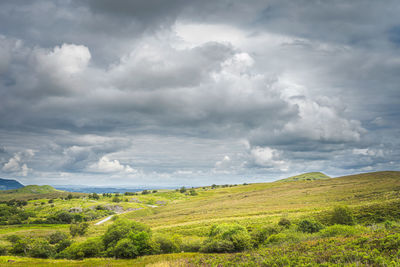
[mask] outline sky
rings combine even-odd
[[[307,0],[292,1],[284,0],[191,0],[46,0],[26,1],[2,0],[0,4],[0,177],[17,179],[25,184],[168,187],[251,182],[266,182],[305,172],[320,171],[332,176],[383,170],[400,170],[400,1],[337,0],[333,1]]]

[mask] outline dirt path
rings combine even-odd
[[[111,219],[114,215],[111,215],[102,220],[94,224],[96,225],[100,225],[106,222]]]
[[[100,225],[110,220],[113,216],[125,213],[136,210],[139,210],[143,208],[137,208],[139,209],[129,210],[122,212],[112,215],[111,215],[100,221],[94,224],[95,225]],[[155,205],[146,205],[152,208],[154,208],[159,207]]]

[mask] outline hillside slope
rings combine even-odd
[[[310,181],[314,180],[327,179],[332,178],[328,176],[321,172],[308,172],[310,173],[306,173],[294,176],[289,177],[284,179],[278,180],[278,182],[284,182],[297,181],[301,181],[305,180]]]
[[[17,189],[23,187],[23,185],[17,181],[15,180],[10,179],[6,179],[0,178],[0,190],[6,190]]]
[[[311,212],[327,210],[338,204],[343,204],[351,206],[358,206],[398,199],[400,190],[400,172],[380,172],[354,175],[335,178],[310,181],[298,181],[287,183],[262,183],[223,188],[198,190],[199,196],[173,201],[166,206],[155,209],[147,209],[125,214],[122,216],[146,223],[157,231],[168,232],[175,232],[183,235],[188,234],[205,235],[212,224],[219,222],[237,222],[245,225],[256,224],[263,224],[276,221],[285,214],[289,214],[294,219]]]

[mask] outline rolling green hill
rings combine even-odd
[[[321,172],[308,172],[310,173],[306,173],[298,175],[283,179],[277,181],[282,182],[301,181],[305,181],[303,180],[310,181],[324,179],[328,179],[332,177],[330,177]]]
[[[107,265],[124,266],[228,266],[232,265],[269,266],[279,262],[278,266],[319,265],[324,264],[386,266],[391,262],[395,265],[400,264],[400,260],[394,256],[391,246],[382,243],[389,235],[391,244],[400,244],[400,171],[385,171],[330,178],[320,173],[312,173],[311,177],[323,179],[307,180],[308,174],[300,175],[299,180],[288,182],[259,183],[246,185],[196,188],[197,196],[173,190],[165,190],[145,195],[119,196],[123,202],[116,204],[125,207],[136,205],[139,208],[117,215],[122,219],[144,223],[150,227],[154,236],[165,236],[181,240],[182,247],[177,251],[198,251],[199,245],[207,239],[213,225],[230,224],[237,224],[247,229],[252,236],[260,229],[271,229],[262,244],[249,251],[237,253],[206,254],[198,252],[192,253],[180,253],[140,257],[134,260],[90,259],[79,262],[67,261],[71,266],[103,266]],[[9,244],[6,237],[12,234],[45,238],[56,230],[67,232],[68,228],[61,228],[60,225],[32,226],[27,225],[23,227],[5,226],[0,228],[0,243]],[[37,205],[38,201],[32,200],[24,209],[35,211],[40,208],[44,212],[59,207],[67,210],[73,206],[89,207],[95,205],[116,205],[111,198],[101,196],[99,200],[87,199],[55,200],[53,208],[51,204]],[[330,226],[331,211],[337,206],[345,206],[351,211],[357,224],[353,226]],[[101,237],[113,223],[112,219],[98,225],[91,221],[87,235],[73,239],[77,243]],[[305,219],[313,221],[318,220],[325,224],[324,229],[316,233],[304,233],[298,230],[300,222]],[[68,263],[64,260],[41,260],[14,257],[13,259],[24,264],[49,264],[61,266]],[[279,227],[278,223],[284,217],[292,223],[289,228]],[[7,260],[7,256],[2,256],[0,262]],[[47,194],[35,194],[43,198]]]
[[[40,198],[55,198],[63,196],[67,196],[68,194],[77,195],[86,195],[83,193],[72,193],[59,190],[56,189],[51,186],[47,185],[41,185],[43,186],[35,185],[29,185],[17,189],[7,190],[0,191],[0,201],[8,201],[12,199],[17,200],[28,200]]]

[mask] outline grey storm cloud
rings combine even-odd
[[[396,1],[379,2],[373,1],[180,1],[105,1],[57,1],[42,0],[38,1],[1,1],[0,9],[0,175],[19,178],[26,183],[43,183],[60,184],[75,183],[171,185],[199,185],[208,183],[278,178],[305,171],[324,171],[332,175],[375,170],[398,169],[399,159],[400,78],[399,31],[400,20],[396,16],[400,8]]]

